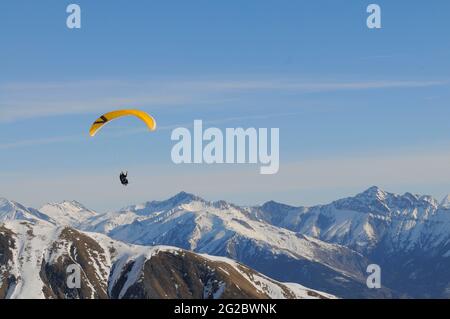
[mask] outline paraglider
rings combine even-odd
[[[127,186],[128,184],[129,183],[127,178],[128,172],[121,172],[120,176],[119,177],[122,184],[122,185]]]
[[[146,124],[150,131],[156,130],[156,122],[154,118],[145,112],[138,110],[129,109],[127,110],[120,110],[114,111],[104,114],[97,119],[92,125],[90,129],[89,133],[91,137],[95,136],[98,131],[106,124],[115,119],[127,116],[134,116],[140,119]]]
[[[94,122],[90,128],[89,133],[91,137],[94,137],[103,126],[113,120],[123,117],[128,116],[132,116],[136,117],[145,123],[150,131],[156,130],[156,122],[154,118],[145,112],[139,110],[131,109],[126,109],[124,110],[119,110],[110,112],[102,115]],[[129,182],[128,179],[128,172],[124,172],[122,171],[119,176],[122,185],[127,186]]]

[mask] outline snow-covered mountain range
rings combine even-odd
[[[293,207],[273,202],[269,202],[253,210],[253,214],[257,219],[265,221],[277,226],[285,228],[329,242],[345,245],[357,251],[370,253],[381,244],[385,245],[386,253],[393,253],[399,250],[408,252],[417,249],[428,251],[432,250],[444,243],[450,234],[450,209],[447,197],[440,204],[430,196],[422,196],[409,193],[399,195],[386,192],[376,187],[372,187],[364,192],[353,197],[338,200],[328,205],[309,207]]]
[[[231,258],[281,282],[293,282],[344,298],[394,297],[431,297],[450,298],[450,210],[449,197],[440,202],[431,197],[409,194],[399,195],[386,192],[375,186],[355,196],[338,200],[327,205],[308,207],[294,207],[270,201],[261,206],[251,207],[241,207],[223,201],[211,202],[194,195],[182,192],[165,201],[153,201],[124,208],[116,212],[97,213],[74,201],[48,204],[37,210],[6,200],[0,200],[0,221],[24,220],[32,224],[45,224],[57,229],[66,226],[98,241],[102,238],[127,246],[140,245],[146,246],[169,245],[197,253]],[[366,285],[366,266],[373,263],[380,264],[382,271],[382,289],[369,289]]]
[[[253,211],[254,216],[272,224],[331,243],[342,245],[359,252],[373,262],[379,264],[383,270],[385,284],[402,295],[416,297],[450,297],[450,208],[448,204],[448,197],[439,202],[430,196],[416,195],[409,193],[401,195],[386,192],[376,187],[372,187],[364,192],[352,197],[338,200],[327,205],[308,207],[292,207],[270,201]]]

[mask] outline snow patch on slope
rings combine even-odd
[[[37,223],[33,225],[26,222],[11,221],[4,224],[6,228],[12,230],[15,234],[15,248],[13,251],[13,262],[11,266],[10,272],[18,279],[14,290],[9,298],[19,298],[23,299],[36,298],[44,298],[43,290],[43,283],[40,277],[39,272],[47,249],[51,244],[59,235],[61,229],[45,223]]]

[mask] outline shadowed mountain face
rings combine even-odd
[[[10,221],[0,225],[0,298],[78,298],[82,299],[99,298],[226,298],[332,298],[332,296],[309,289],[297,284],[284,284],[271,279],[229,259],[196,254],[173,247],[150,247],[126,245],[99,234],[87,234],[68,227],[58,227],[46,222]],[[75,266],[80,268],[80,287],[71,289],[67,282],[73,271],[68,272],[69,266]]]
[[[171,245],[195,252],[231,258],[279,281],[300,283],[312,288],[346,298],[395,297],[450,297],[450,210],[447,199],[439,203],[431,197],[409,194],[399,195],[386,192],[375,186],[356,196],[338,200],[327,205],[308,207],[293,207],[271,201],[259,207],[240,207],[223,201],[209,202],[197,196],[183,192],[165,201],[154,201],[128,207],[116,212],[101,214],[92,211],[75,202],[66,202],[46,205],[39,211],[28,209],[16,203],[10,204],[4,199],[4,206],[10,208],[0,213],[6,219],[40,220],[52,225],[67,225],[81,230],[105,234],[126,243],[144,245]],[[373,263],[381,265],[383,289],[370,289],[366,287],[367,266]]]
[[[12,253],[16,246],[12,231],[6,228],[2,225],[0,225],[0,278],[2,278],[0,289],[0,300],[9,297],[8,293],[11,288],[15,286],[17,279],[10,271],[6,266],[13,257]]]

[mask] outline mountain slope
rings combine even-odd
[[[149,247],[130,245],[115,241],[101,234],[79,232],[69,227],[57,227],[47,223],[15,220],[0,224],[0,298],[228,298],[334,298],[332,296],[309,289],[297,284],[284,284],[271,279],[229,259],[195,254],[178,248],[161,246]],[[68,266],[73,264],[81,267],[81,286],[77,289],[69,289],[66,283]]]

